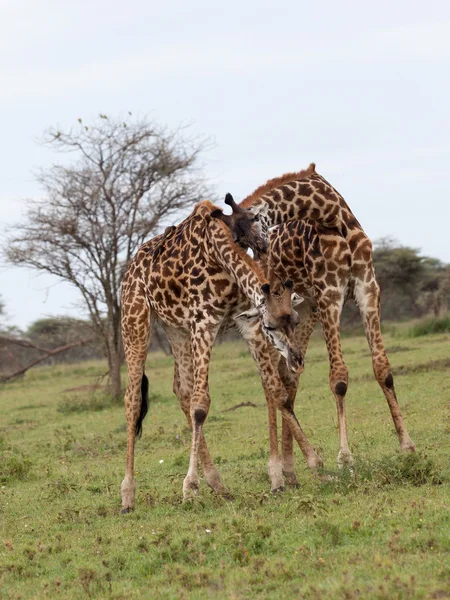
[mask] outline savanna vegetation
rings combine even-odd
[[[216,346],[211,375],[212,408],[205,427],[208,444],[233,500],[216,499],[204,485],[196,502],[182,505],[182,482],[187,470],[191,435],[172,391],[172,357],[161,328],[155,330],[147,368],[151,387],[151,406],[136,453],[138,493],[135,513],[121,517],[119,490],[125,467],[126,427],[122,400],[125,375],[120,327],[120,286],[124,272],[141,243],[155,235],[205,197],[211,197],[199,167],[204,143],[129,114],[125,121],[101,115],[91,124],[80,120],[72,130],[49,129],[42,140],[68,159],[38,173],[43,198],[30,201],[24,220],[11,227],[3,251],[8,263],[49,273],[77,288],[83,304],[85,320],[53,317],[37,320],[23,332],[9,322],[8,308],[0,297],[0,598],[236,598],[450,598],[450,417],[449,342],[450,266],[388,238],[376,242],[373,256],[381,292],[382,319],[395,322],[384,329],[405,421],[419,451],[413,455],[400,455],[388,409],[372,374],[370,357],[356,308],[349,304],[343,311],[344,352],[350,372],[348,419],[351,448],[356,461],[354,471],[336,471],[337,439],[335,408],[328,386],[328,361],[321,335],[313,335],[296,411],[309,438],[323,457],[330,476],[326,484],[307,471],[299,454],[297,470],[303,485],[273,497],[267,477],[268,445],[266,409],[258,374],[237,332],[228,333],[226,342]]]
[[[151,404],[136,455],[138,490],[135,512],[121,517],[119,486],[123,477],[126,439],[124,408],[101,389],[93,393],[92,385],[107,368],[102,361],[46,366],[29,371],[22,380],[1,386],[0,597],[5,599],[52,598],[316,598],[388,598],[450,598],[450,368],[448,332],[425,335],[414,335],[416,324],[387,328],[385,338],[407,427],[419,450],[415,455],[401,455],[387,407],[372,374],[368,347],[363,337],[344,338],[343,349],[351,375],[347,406],[350,444],[356,460],[354,473],[336,470],[338,443],[335,409],[327,383],[328,363],[324,342],[318,334],[312,340],[297,402],[297,413],[310,440],[324,458],[330,481],[323,483],[306,470],[300,452],[296,451],[300,487],[272,496],[267,475],[268,441],[265,403],[257,371],[241,341],[216,346],[211,367],[212,407],[205,428],[208,444],[233,500],[217,499],[204,484],[195,503],[181,504],[182,484],[188,465],[190,434],[172,391],[172,359],[160,353],[150,354],[147,366],[151,388]],[[241,401],[256,405],[232,409]]]

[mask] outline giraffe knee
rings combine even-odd
[[[347,384],[343,381],[339,381],[335,386],[335,392],[337,396],[344,397],[347,392]]]
[[[201,408],[196,408],[194,411],[194,421],[197,426],[199,426],[203,425],[203,424],[206,419],[207,415],[207,411]]]
[[[390,390],[394,390],[394,380],[389,364],[384,363],[374,364],[374,370],[375,376],[380,386],[388,388]]]
[[[289,396],[287,396],[280,402],[278,406],[281,410],[286,410],[290,415],[294,414],[294,410],[292,398]]]
[[[394,381],[392,373],[390,372],[385,379],[385,381],[384,382],[387,388],[392,389],[394,388]]]

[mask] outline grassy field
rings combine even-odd
[[[335,408],[327,383],[328,365],[324,342],[318,338],[312,340],[295,410],[308,436],[336,477],[324,485],[305,469],[301,454],[296,448],[297,472],[302,486],[272,497],[267,475],[268,445],[266,409],[259,378],[243,343],[225,344],[215,348],[211,372],[212,407],[205,428],[210,450],[234,499],[227,501],[214,497],[203,483],[196,503],[182,505],[182,484],[188,465],[190,434],[172,391],[172,359],[157,354],[150,356],[147,367],[151,389],[151,405],[136,452],[138,490],[136,511],[121,517],[119,489],[124,472],[126,434],[123,406],[111,406],[107,397],[84,390],[67,391],[94,383],[106,366],[95,363],[34,369],[23,381],[1,387],[0,472],[0,598],[236,598],[349,598],[450,598],[450,335],[442,334],[412,338],[395,331],[385,337],[406,424],[419,452],[415,455],[401,456],[386,402],[373,378],[367,344],[361,336],[342,341],[350,375],[347,409],[350,445],[355,458],[355,476],[336,472],[338,444]],[[223,412],[241,401],[251,401],[259,406]]]

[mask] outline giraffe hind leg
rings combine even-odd
[[[148,408],[148,380],[144,372],[145,363],[152,324],[154,320],[145,298],[137,298],[141,315],[138,325],[135,319],[130,326],[124,317],[122,329],[123,339],[128,372],[128,383],[124,400],[127,422],[127,448],[125,476],[121,485],[122,513],[127,513],[134,509],[136,486],[134,475],[134,463],[135,441],[142,431],[142,423]]]
[[[400,444],[401,449],[408,452],[415,452],[415,446],[409,435],[403,419],[395,391],[393,377],[388,359],[386,355],[381,333],[380,316],[380,290],[373,273],[369,283],[365,284],[361,279],[355,283],[355,299],[359,308],[372,357],[373,370],[377,381],[381,388],[388,404]]]

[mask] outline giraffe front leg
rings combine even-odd
[[[224,497],[225,498],[230,498],[231,496],[222,482],[218,470],[214,464],[212,459],[204,436],[203,430],[200,435],[199,454],[202,470],[205,480],[208,485],[216,494]],[[190,393],[186,396],[184,392],[186,388],[184,388],[183,383],[177,391],[175,391],[175,383],[174,386],[174,390],[175,392],[179,399],[181,407],[186,417],[189,426],[192,430],[192,425],[190,409]]]
[[[273,391],[268,383],[266,377],[262,375],[268,367],[275,371],[278,358],[275,352],[272,352],[260,328],[260,324],[257,321],[253,323],[246,323],[245,327],[240,327],[239,329],[249,348],[251,354],[258,367],[267,404],[268,412],[268,425],[269,433],[270,455],[268,465],[268,474],[271,484],[271,489],[272,493],[277,493],[284,490],[284,483],[282,463],[279,453],[278,444],[277,421],[277,416],[276,412],[277,408],[276,400],[273,396]]]
[[[270,443],[270,456],[268,466],[268,473],[271,484],[271,492],[274,494],[285,490],[284,483],[282,462],[279,455],[278,446],[277,421],[276,405],[270,393],[265,393],[267,402],[268,410],[269,441]]]
[[[208,385],[208,376],[210,356],[215,337],[217,331],[199,326],[193,329],[191,336],[191,347],[194,378],[193,392],[190,399],[190,418],[192,426],[192,442],[188,472],[183,483],[183,501],[192,500],[198,493],[200,483],[198,473],[198,461],[201,445],[205,447],[202,428],[208,414],[210,405],[210,399]]]
[[[345,402],[346,395],[348,388],[348,370],[345,364],[342,353],[340,335],[340,319],[344,298],[343,294],[339,295],[335,292],[329,296],[326,293],[318,302],[320,317],[329,357],[330,370],[329,373],[329,383],[331,391],[335,399],[337,414],[339,437],[339,449],[337,461],[340,468],[353,466],[353,457],[350,451],[348,443],[346,419]]]
[[[191,352],[191,344],[189,335],[166,326],[166,332],[172,347],[175,360],[174,365],[174,379],[173,390],[178,399],[189,426],[192,431],[192,425],[190,411],[190,404],[194,383],[194,376]],[[218,471],[213,462],[207,446],[203,431],[200,436],[199,453],[203,474],[206,482],[215,493],[226,498],[231,497],[222,482]]]
[[[295,487],[299,485],[295,471],[294,462],[293,434],[286,420],[282,418],[282,440],[281,444],[282,454],[282,468],[286,483],[291,486]],[[278,368],[279,374],[288,395],[288,401],[293,411],[297,387],[298,387],[299,375],[291,372],[287,367],[285,359],[281,359]]]
[[[295,331],[296,338],[301,352],[305,361],[310,337],[316,325],[319,318],[319,312],[309,301],[305,301],[297,309],[300,318],[300,322]],[[294,486],[299,486],[295,472],[294,463],[293,437],[292,432],[285,419],[282,419],[282,450],[283,472],[287,484]],[[299,382],[299,374],[292,373],[288,368],[285,360],[281,359],[279,363],[278,369],[280,377],[287,391],[292,409],[294,409],[294,405]]]
[[[322,466],[322,460],[315,452],[304,433],[295,415],[287,392],[278,372],[278,356],[275,349],[268,344],[261,330],[259,322],[239,328],[249,347],[251,354],[257,365],[260,373],[265,394],[268,403],[269,415],[270,449],[269,472],[272,490],[280,489],[279,481],[282,481],[283,465],[279,458],[276,423],[276,418],[271,417],[274,411],[274,406],[281,410],[282,416],[300,448],[309,467],[314,470]]]

